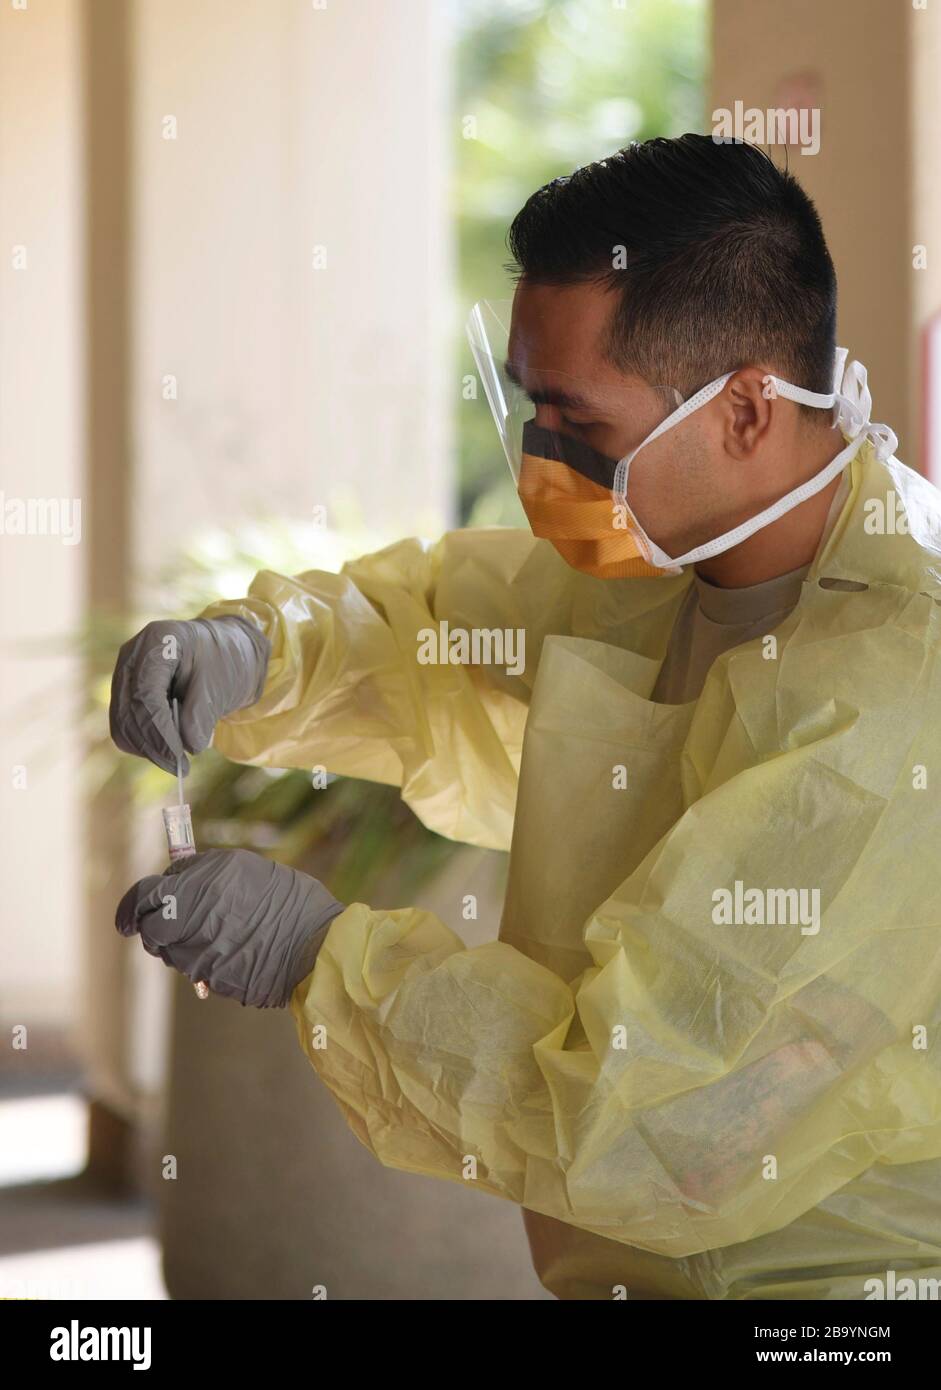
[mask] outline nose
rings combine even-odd
[[[535,424],[541,428],[559,432],[561,427],[561,411],[558,406],[543,403],[535,406]]]

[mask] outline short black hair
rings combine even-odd
[[[713,378],[751,364],[765,363],[792,383],[823,394],[832,391],[836,320],[836,277],[815,206],[794,177],[760,149],[743,142],[690,134],[633,144],[538,189],[515,217],[507,238],[517,276],[539,284],[571,284],[590,279],[622,292],[604,351],[610,361],[652,383],[677,386],[687,396]],[[812,416],[829,421],[827,412],[811,411]]]

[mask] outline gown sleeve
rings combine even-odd
[[[265,766],[314,768],[400,787],[403,799],[427,827],[446,837],[487,848],[509,849],[523,734],[535,662],[534,643],[549,622],[565,626],[566,597],[558,560],[548,547],[523,530],[495,528],[451,531],[434,544],[409,539],[345,565],[339,574],[317,570],[289,578],[266,570],[256,576],[245,599],[213,603],[201,616],[237,615],[260,625],[272,647],[265,687],[258,702],[219,721],[213,745],[231,760]],[[442,638],[442,622],[451,640],[461,631],[485,636],[478,663],[422,660],[452,649]]]

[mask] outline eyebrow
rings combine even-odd
[[[524,385],[519,371],[511,361],[507,360],[504,364],[504,370],[508,378],[523,390],[531,402],[535,405],[547,404],[577,410],[591,410],[597,408],[597,404],[580,395],[553,388],[531,390]]]

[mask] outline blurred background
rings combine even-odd
[[[0,854],[0,1297],[305,1298],[320,1284],[335,1298],[538,1299],[518,1210],[506,1203],[381,1168],[357,1142],[299,1050],[289,1014],[207,1002],[113,929],[114,907],[128,885],[165,862],[160,806],[174,799],[172,779],[113,751],[107,739],[108,682],[118,645],[151,617],[193,615],[215,597],[243,594],[256,570],[329,569],[405,535],[436,536],[453,525],[525,524],[461,332],[474,300],[511,294],[504,234],[514,214],[537,186],[637,139],[711,129],[714,108],[805,106],[821,111],[820,153],[778,148],[818,204],[841,280],[840,342],[869,367],[875,417],[897,429],[902,460],[941,478],[941,353],[938,349],[941,103],[941,7],[895,0],[161,0],[6,0],[0,11],[0,564],[2,752]],[[229,764],[207,751],[188,783],[199,845],[246,845],[307,868],[344,901],[428,906],[472,944],[498,932],[505,857],[452,844],[426,831],[387,788],[340,778],[316,792],[303,772],[272,773]],[[10,499],[80,507],[80,532],[18,535]],[[461,897],[472,891],[482,904],[477,924],[461,920]]]

